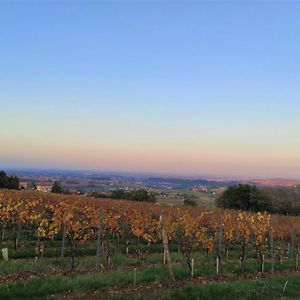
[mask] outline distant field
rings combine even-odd
[[[210,192],[191,191],[187,189],[176,189],[168,190],[164,189],[166,190],[153,190],[158,193],[162,192],[168,196],[165,196],[159,195],[156,197],[159,203],[164,204],[179,205],[183,205],[183,201],[184,195],[186,195],[197,202],[197,204],[202,205],[206,207],[211,208],[215,207],[215,202],[216,196],[217,198],[219,194],[217,193],[214,195]],[[178,196],[178,194],[180,195],[182,196]]]

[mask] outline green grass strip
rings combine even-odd
[[[283,299],[300,299],[300,275],[290,275],[292,276],[278,277],[267,279],[254,280],[236,281],[225,283],[212,283],[200,285],[193,285],[191,284],[185,287],[174,289],[170,291],[162,291],[149,294],[139,295],[133,295],[125,297],[110,297],[114,300],[128,299],[137,300],[145,299],[150,300],[154,299],[169,300],[173,299],[180,300],[196,299],[206,300],[204,299],[213,300],[227,300],[225,299],[236,300]],[[287,283],[284,293],[283,291],[286,281]]]

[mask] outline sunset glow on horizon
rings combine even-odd
[[[84,2],[66,2],[1,3],[0,18],[0,168],[43,168],[82,169],[133,172],[143,172],[194,175],[254,176],[300,178],[300,62],[299,58],[300,48],[300,3],[292,2],[285,6],[279,2],[217,2]]]

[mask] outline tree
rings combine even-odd
[[[113,190],[110,195],[111,198],[116,199],[126,199],[126,192],[122,189],[116,189],[118,190]]]
[[[270,197],[264,191],[259,189],[255,186],[253,186],[246,184],[238,184],[240,185],[233,186],[228,188],[216,201],[217,206],[223,208],[238,209],[246,211],[252,211],[256,212],[261,211],[272,211],[272,203]]]
[[[264,192],[270,197],[272,204],[272,209],[271,213],[277,213],[287,215],[300,215],[300,186],[295,186],[297,187],[264,187]]]
[[[189,199],[185,199],[184,201],[184,205],[187,206],[197,206],[197,202],[195,200]]]
[[[37,188],[37,186],[35,182],[29,182],[28,185],[28,189],[32,190],[36,190]]]
[[[130,200],[142,202],[156,202],[156,199],[154,194],[144,189],[137,189],[139,190],[135,190],[128,193],[128,198],[126,199]]]
[[[19,189],[19,180],[17,176],[10,176],[9,178],[8,176],[7,185],[7,189],[15,189],[15,190]]]
[[[60,184],[56,181],[55,181],[52,187],[51,192],[52,193],[62,194],[63,193],[63,189]]]
[[[19,189],[19,178],[16,176],[7,176],[7,175],[4,171],[0,171],[0,188],[13,189]]]
[[[144,189],[140,189],[131,191],[124,191],[123,189],[119,189],[111,192],[110,197],[114,199],[120,199],[137,201],[142,202],[150,202],[155,203],[156,201],[156,199],[155,194]]]

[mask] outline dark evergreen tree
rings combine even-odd
[[[56,181],[55,181],[52,187],[51,192],[52,193],[62,194],[63,193],[63,189],[60,184]]]
[[[240,185],[233,186],[227,189],[216,201],[217,206],[222,208],[237,209],[248,211],[255,211],[253,212],[262,211],[272,211],[272,202],[269,196],[263,190],[259,189],[255,186],[250,185],[246,184],[238,184]]]
[[[16,176],[7,176],[7,175],[4,171],[0,171],[0,188],[13,189],[19,189],[19,178]]]

